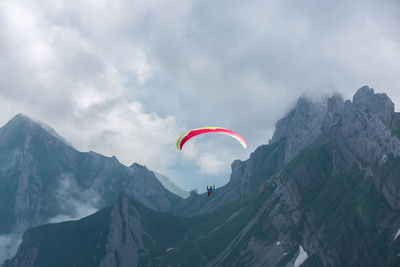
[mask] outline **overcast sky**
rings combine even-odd
[[[321,95],[339,91],[345,98],[350,98],[360,86],[369,85],[379,92],[385,92],[400,106],[400,1],[306,1],[266,0],[252,1],[118,0],[47,0],[41,1],[19,0],[0,0],[0,125],[4,124],[16,114],[21,112],[51,125],[76,148],[82,151],[92,150],[110,156],[115,155],[126,166],[136,162],[169,176],[184,189],[198,188],[202,192],[207,182],[222,186],[229,179],[231,162],[235,159],[245,160],[256,147],[267,142],[272,135],[275,122],[287,112],[304,93]],[[244,150],[234,139],[224,136],[202,136],[188,142],[182,152],[175,148],[176,139],[186,130],[204,126],[219,126],[235,130],[247,140],[250,149]]]

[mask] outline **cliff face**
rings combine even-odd
[[[315,102],[307,98],[303,97],[298,100],[296,107],[285,117],[276,123],[276,129],[270,142],[271,143],[275,143],[281,140],[285,139],[284,160],[285,165],[298,154],[301,150],[315,141],[322,133],[322,122],[324,121],[327,111],[327,104],[325,100],[321,103]]]
[[[374,94],[374,90],[367,87],[362,87],[355,95],[352,102],[348,101],[344,102],[335,100],[330,101],[329,111],[323,125],[325,140],[332,139],[343,146],[337,148],[345,151],[347,149],[349,153],[353,155],[353,160],[361,163],[370,164],[378,163],[383,165],[389,156],[398,156],[400,153],[400,144],[398,139],[392,133],[392,127],[393,119],[396,115],[394,111],[394,105],[390,99],[384,94]]]
[[[107,239],[105,255],[101,261],[99,266],[138,266],[138,249],[144,249],[143,240],[144,228],[140,220],[139,213],[133,208],[130,212],[129,205],[129,201],[125,194],[119,198],[119,199],[114,205],[110,215],[111,219],[110,221],[108,238]]]

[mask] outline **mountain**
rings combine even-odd
[[[230,180],[226,185],[216,189],[216,193],[209,198],[206,193],[198,194],[192,191],[190,197],[180,202],[172,208],[171,212],[176,215],[183,216],[191,216],[206,213],[215,210],[220,207],[244,196],[257,188],[275,174],[304,148],[316,140],[322,132],[322,122],[327,112],[327,100],[322,102],[314,101],[306,97],[301,97],[292,111],[282,119],[277,122],[274,134],[268,145],[261,145],[251,154],[249,159],[244,161],[236,160],[232,163]]]
[[[177,195],[184,199],[188,197],[190,194],[189,192],[182,189],[173,183],[170,179],[170,178],[157,172],[153,171],[153,172],[155,176],[161,183],[165,188],[176,195]]]
[[[91,213],[102,207],[112,204],[121,191],[126,191],[128,195],[155,210],[167,210],[181,199],[164,188],[151,171],[145,167],[137,164],[127,167],[123,165],[114,157],[106,157],[94,152],[79,152],[72,147],[50,127],[35,121],[24,115],[19,114],[0,129],[0,212],[1,216],[0,225],[0,235],[12,232],[25,230],[29,227],[50,221],[55,221],[67,218],[74,218]]]
[[[160,266],[203,266],[208,263],[210,258],[220,251],[224,247],[255,213],[255,209],[232,216],[232,212],[238,213],[238,205],[234,205],[218,214],[214,213],[191,218],[176,217],[167,213],[154,211],[136,201],[128,198],[126,194],[122,194],[112,207],[105,208],[94,214],[81,220],[61,223],[44,225],[30,229],[24,235],[23,241],[14,259],[6,262],[3,267],[16,266],[135,266],[141,265]]]
[[[296,109],[277,124],[277,129],[270,144],[259,147],[246,162],[233,163],[235,181],[245,190],[259,184],[249,193],[215,209],[211,212],[185,218],[158,211],[154,211],[122,194],[112,207],[103,209],[93,215],[78,221],[44,225],[30,229],[25,233],[17,254],[4,266],[127,266],[138,265],[175,266],[384,266],[400,266],[400,167],[400,114],[394,111],[394,103],[384,94],[376,94],[370,87],[363,87],[357,91],[352,101],[345,101],[338,95],[329,98],[319,107],[308,106],[312,109],[322,107],[326,110],[321,118],[313,119],[305,113],[296,115]],[[304,125],[313,125],[313,138],[302,134]],[[235,170],[234,165],[245,165],[244,170]],[[287,140],[292,138],[301,138],[304,142]],[[284,165],[275,171],[277,162]],[[222,194],[222,188],[214,194]],[[257,178],[261,181],[248,181]]]
[[[216,188],[215,192],[208,198],[207,193],[198,194],[192,190],[189,197],[177,203],[170,211],[173,214],[180,216],[192,216],[212,212],[224,205],[228,204],[246,195],[267,180],[282,167],[284,154],[284,142],[278,142],[280,143],[269,145],[263,145],[259,147],[251,154],[249,159],[245,161],[236,160],[232,163],[231,168],[232,170],[230,180],[228,183],[220,188]]]
[[[253,193],[211,213],[187,218],[177,217],[169,214],[151,210],[122,194],[112,208],[106,208],[93,215],[78,221],[45,225],[30,229],[24,235],[23,241],[16,256],[3,266],[147,266],[292,266],[304,259],[303,266],[397,266],[400,262],[397,255],[400,251],[400,240],[393,239],[400,224],[399,212],[394,212],[381,196],[375,192],[373,182],[364,177],[365,173],[358,171],[333,174],[333,159],[331,155],[330,146],[326,144],[305,150],[281,171],[280,175],[272,178]],[[384,171],[389,166],[383,166],[376,171],[385,179],[390,179]],[[400,169],[400,158],[387,163],[396,165],[396,169]],[[316,183],[310,187],[311,181]]]

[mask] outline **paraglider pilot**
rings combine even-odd
[[[208,186],[207,184],[207,188],[208,196],[210,196],[215,190],[215,185],[210,186],[212,185]]]

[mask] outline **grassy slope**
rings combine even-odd
[[[153,172],[155,176],[161,183],[165,188],[174,194],[175,194],[185,199],[186,198],[190,195],[190,192],[184,190],[179,187],[172,182],[168,177],[156,172]]]
[[[110,208],[105,208],[94,214],[77,221],[68,222],[53,224],[47,224],[32,228],[25,232],[23,245],[19,250],[26,250],[33,247],[37,248],[38,254],[34,266],[40,267],[53,266],[63,267],[76,266],[98,266],[105,253],[105,244],[107,239]],[[7,261],[3,266],[9,266]]]

